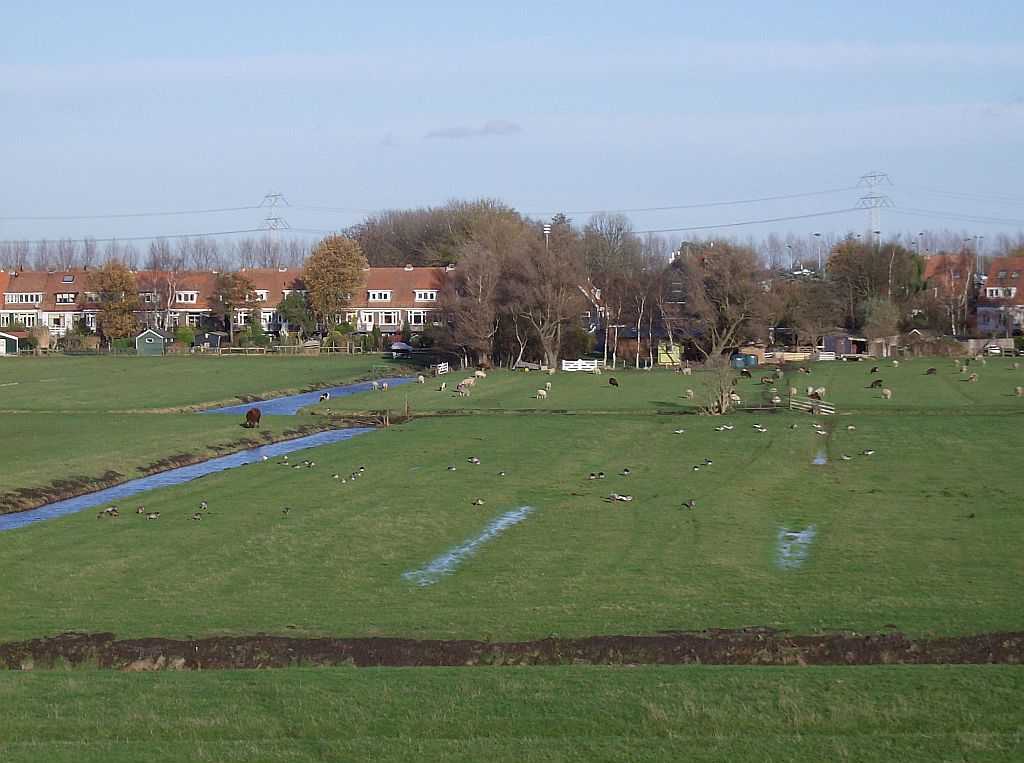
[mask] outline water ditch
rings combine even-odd
[[[108,503],[154,489],[181,484],[207,475],[300,450],[340,442],[373,430],[373,428],[357,427],[320,432],[290,440],[264,445],[190,465],[172,469],[71,498],[49,503],[34,509],[0,516],[0,532],[15,529],[80,511],[104,503]],[[243,415],[251,408],[258,407],[264,415],[294,416],[304,407],[316,404],[326,392],[332,397],[340,397],[372,390],[374,384],[385,382],[392,388],[415,381],[411,377],[391,377],[375,382],[367,382],[335,387],[250,403],[245,403],[197,412],[203,414]]]
[[[818,531],[814,525],[810,525],[802,530],[791,530],[786,527],[780,528],[777,538],[778,542],[778,565],[783,568],[798,568],[802,566],[808,556],[810,545]]]

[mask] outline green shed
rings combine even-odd
[[[174,341],[174,335],[161,329],[156,329],[148,328],[135,337],[135,342],[136,354],[142,356],[149,356],[164,355],[167,347]]]

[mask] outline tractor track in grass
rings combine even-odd
[[[420,640],[382,637],[308,638],[267,635],[227,636],[198,639],[139,638],[118,640],[113,633],[65,633],[57,636],[0,644],[0,668],[24,670],[72,667],[134,671],[163,670],[255,669],[346,665],[360,667],[421,666],[465,666],[591,664],[595,665],[692,664],[731,665],[814,665],[827,666],[900,664],[904,665],[991,664],[1017,665],[1024,662],[1024,632],[1009,632],[950,637],[911,638],[899,633],[791,636],[762,626],[733,631],[671,632],[653,636],[599,636],[507,642],[464,640]]]

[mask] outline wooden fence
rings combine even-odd
[[[789,409],[824,415],[836,415],[836,408],[834,404],[824,401],[803,397],[791,396],[789,399]]]

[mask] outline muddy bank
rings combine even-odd
[[[211,454],[199,452],[171,455],[138,468],[138,474],[125,475],[111,470],[97,476],[79,476],[54,481],[50,484],[34,488],[22,488],[0,495],[0,516],[28,511],[53,503],[111,488],[137,478],[139,474],[147,476],[182,467],[202,463],[211,459]],[[228,455],[275,442],[282,442],[321,432],[354,426],[341,419],[328,419],[309,422],[283,431],[278,436],[267,432],[260,432],[258,441],[240,439],[222,444],[205,446],[217,456]]]
[[[664,664],[765,665],[976,664],[1020,664],[1024,659],[1024,631],[931,639],[911,639],[901,634],[785,636],[759,628],[738,632],[715,632],[653,636],[601,636],[501,643],[464,640],[417,640],[398,638],[296,638],[262,635],[186,640],[151,638],[117,640],[113,633],[66,633],[55,637],[0,644],[0,666],[10,670],[43,669],[67,666],[124,670],[277,668],[317,666],[459,666],[584,664],[607,665]]]

